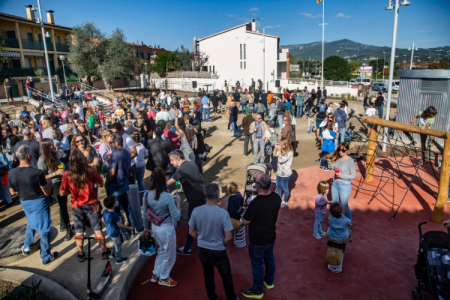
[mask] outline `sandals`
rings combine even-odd
[[[78,261],[80,262],[84,262],[86,259],[84,252],[81,254],[78,253]]]

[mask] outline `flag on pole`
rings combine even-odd
[[[317,3],[321,3],[321,0],[317,0]]]

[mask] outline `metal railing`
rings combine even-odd
[[[218,79],[219,77],[218,75],[211,72],[205,72],[187,71],[174,71],[176,72],[171,72],[166,75],[166,78],[203,78],[214,79]]]
[[[31,49],[40,50],[44,50],[44,44],[41,42],[29,41],[25,39],[22,39],[22,47],[25,49]],[[54,50],[53,45],[51,42],[47,42],[46,45],[47,45],[47,49],[48,51],[52,51]]]
[[[45,68],[10,68],[5,71],[5,73],[9,76],[20,77],[27,76],[36,77],[40,77],[47,76],[47,69]],[[36,71],[42,69],[43,71],[42,75],[38,76],[36,75]],[[53,74],[55,74],[55,70],[53,67],[51,70],[52,75]]]
[[[2,40],[5,42],[6,46],[6,47],[13,48],[21,48],[19,47],[19,43],[18,39],[14,38],[3,38]]]
[[[104,91],[96,88],[87,84],[82,82],[81,85],[81,90],[84,91],[89,92],[93,94],[96,94],[100,96],[110,100],[114,100],[115,97]]]
[[[69,45],[62,44],[58,44],[57,42],[56,46],[56,50],[58,51],[65,52],[69,52]]]

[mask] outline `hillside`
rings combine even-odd
[[[347,39],[330,42],[325,42],[325,58],[336,54],[339,49],[339,56],[353,61],[362,62],[366,62],[377,57],[382,58],[384,57],[383,52],[386,52],[386,60],[390,60],[390,47],[381,47],[361,44]],[[289,51],[295,58],[300,57],[306,60],[321,60],[322,42],[314,42],[308,44],[286,45],[280,46],[280,48],[287,48]],[[444,46],[442,47],[424,49],[420,48],[419,50],[414,52],[414,61],[417,63],[419,59],[422,62],[427,62],[439,60],[443,57],[446,57],[450,56],[450,46]],[[410,60],[412,52],[407,49],[396,48],[396,55],[400,61],[404,61],[404,55],[406,55],[407,64]]]

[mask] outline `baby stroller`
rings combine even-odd
[[[256,178],[259,174],[265,174],[269,176],[270,178],[271,174],[272,168],[270,164],[260,163],[252,163],[247,166],[246,171],[247,175],[246,180],[244,192],[244,205],[247,206],[250,200],[251,201],[257,195]]]
[[[422,235],[421,225],[428,223],[426,222],[419,223],[420,242],[420,246],[417,263],[414,267],[416,277],[418,280],[418,285],[412,292],[413,299],[424,299],[423,290],[431,294],[434,300],[439,300],[450,299],[450,229],[449,234],[439,231],[429,231]]]

